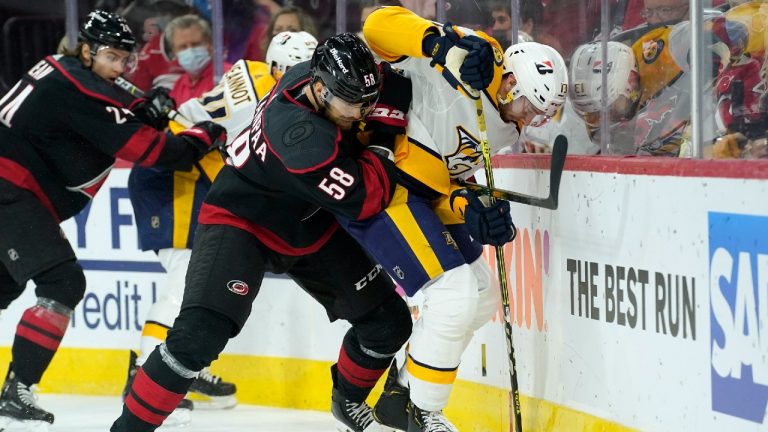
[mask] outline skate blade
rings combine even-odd
[[[209,396],[196,393],[188,393],[187,398],[193,401],[195,409],[204,410],[215,410],[232,409],[237,405],[238,401],[234,395],[226,396]]]
[[[20,420],[13,418],[0,416],[0,432],[49,432],[50,424],[44,421],[28,420]]]
[[[191,421],[192,410],[186,409],[176,409],[169,415],[158,430],[159,431],[163,431],[172,430],[188,426]]]

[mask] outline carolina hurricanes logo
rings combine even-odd
[[[227,283],[227,289],[236,294],[243,296],[247,295],[249,291],[249,286],[245,282],[238,280],[232,280]]]
[[[553,64],[551,60],[545,59],[547,60],[539,61],[541,62],[536,62],[535,65],[539,74],[544,75],[551,73],[554,73],[554,69]]]

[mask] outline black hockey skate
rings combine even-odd
[[[19,380],[10,368],[0,395],[0,430],[10,426],[23,426],[25,430],[37,430],[41,431],[48,430],[47,426],[54,423],[54,415],[40,408],[37,404],[37,399],[30,386],[26,385]]]
[[[411,402],[408,403],[408,427],[407,432],[458,432],[458,430],[445,416],[442,411],[426,411],[419,408]]]
[[[331,410],[333,415],[337,421],[337,430],[340,432],[388,432],[392,429],[383,426],[374,420],[373,414],[373,410],[366,402],[354,402],[347,400],[335,387],[332,392],[332,403]]]
[[[209,368],[204,368],[193,382],[188,391],[188,397],[193,400],[197,407],[201,409],[227,409],[232,408],[237,404],[237,400],[235,396],[236,390],[236,386],[234,383],[226,382],[219,377],[210,373]]]
[[[184,398],[177,407],[166,419],[163,423],[163,426],[184,426],[190,423],[191,419],[191,413],[194,408],[194,404],[191,400]],[[127,397],[139,368],[136,362],[138,357],[136,352],[130,351],[128,374],[126,383],[122,393],[122,398],[124,402],[126,397]]]
[[[397,380],[398,374],[398,369],[396,361],[394,359],[386,379],[382,393],[374,408],[374,417],[376,421],[397,431],[407,431],[408,423],[407,407],[409,400],[409,389],[399,384]]]

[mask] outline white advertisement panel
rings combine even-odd
[[[728,172],[727,165],[716,165],[711,169],[680,170],[678,161],[659,161],[643,168],[625,160],[612,169],[587,158],[571,158],[562,179],[559,210],[554,211],[513,204],[513,218],[519,230],[516,240],[506,247],[510,299],[521,393],[644,430],[665,431],[747,431],[768,430],[768,219],[768,180],[740,178],[758,175],[743,164]],[[464,358],[462,377],[509,388],[502,325],[489,324],[473,342]],[[500,163],[510,169],[495,170],[497,187],[545,196],[548,192],[548,170],[516,169],[522,164],[511,156]],[[482,377],[481,354],[483,343],[487,351],[486,377]]]
[[[505,247],[519,382],[523,394],[643,430],[666,431],[768,431],[768,215],[768,165],[709,165],[703,162],[658,160],[652,162],[569,157],[561,185],[559,210],[551,211],[512,203],[518,237]],[[164,274],[153,253],[139,251],[127,189],[128,169],[116,169],[87,211],[63,225],[86,271],[89,289],[76,311],[62,346],[121,349],[136,348],[143,318],[164,283]],[[333,361],[347,324],[329,324],[324,310],[287,278],[266,278],[245,330],[226,347],[230,353]],[[509,389],[506,346],[499,312],[490,323],[481,329],[466,351],[459,374],[460,379]],[[547,195],[549,173],[522,157],[504,156],[495,172],[497,187],[538,195]],[[35,300],[31,287],[1,318],[0,335],[10,343],[21,312]],[[495,267],[492,249],[485,254]]]

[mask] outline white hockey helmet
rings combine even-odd
[[[639,76],[638,69],[632,49],[626,45],[619,42],[608,41],[608,62],[602,62],[602,48],[601,43],[595,42],[582,45],[577,48],[572,57],[570,65],[570,76],[571,84],[570,95],[575,112],[590,126],[598,126],[600,112],[604,105],[608,106],[608,111],[612,122],[625,120],[634,115],[634,111],[640,96]],[[607,100],[605,105],[601,99],[602,75],[603,65],[606,65],[607,79]]]
[[[535,42],[523,42],[511,46],[505,51],[504,68],[504,73],[514,73],[516,82],[511,91],[512,100],[524,95],[531,104],[545,116],[550,117],[554,116],[564,103],[568,92],[568,73],[563,58],[556,50],[549,46]]]
[[[318,43],[315,37],[305,31],[295,32],[286,31],[277,34],[272,39],[269,45],[266,55],[266,62],[269,67],[276,66],[277,69],[275,78],[279,78],[291,67],[301,62],[311,60],[313,54]]]

